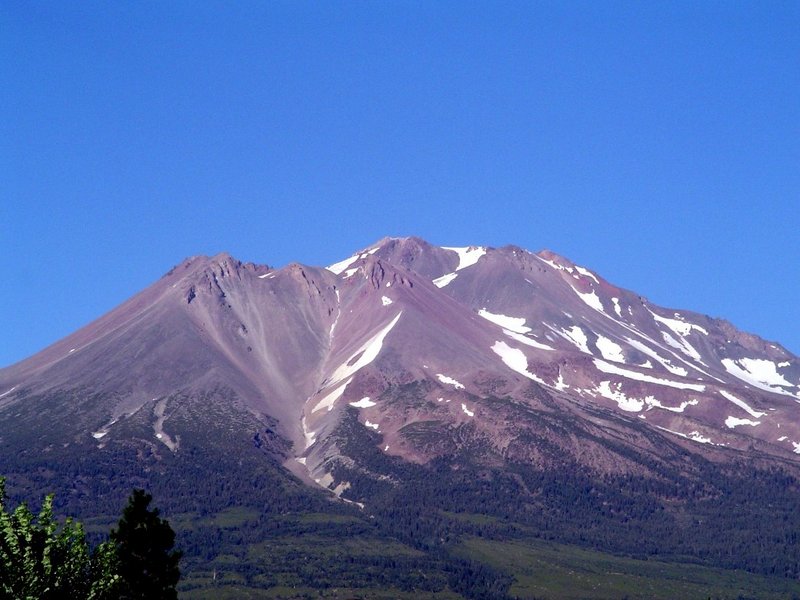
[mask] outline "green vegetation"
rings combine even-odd
[[[702,598],[729,599],[746,598],[773,599],[800,598],[800,582],[780,578],[760,576],[744,572],[720,569],[691,564],[632,559],[536,539],[505,541],[467,538],[454,548],[455,554],[477,561],[484,562],[515,578],[509,592],[512,597],[529,598],[545,598],[556,600],[651,599]]]
[[[109,540],[102,543],[90,554],[83,525],[69,518],[60,525],[53,516],[53,495],[46,496],[37,518],[23,502],[10,513],[6,511],[5,479],[0,478],[0,600],[56,600],[64,598],[75,600],[169,600],[177,598],[176,585],[180,576],[178,568],[180,553],[170,552],[175,535],[167,522],[158,518],[158,511],[146,508],[152,498],[141,490],[134,491],[120,521],[118,530],[112,530]]]

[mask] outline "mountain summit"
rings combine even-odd
[[[742,486],[769,494],[795,488],[785,482],[772,489],[776,470],[794,478],[800,465],[800,360],[779,345],[737,330],[730,323],[685,310],[663,308],[550,251],[532,253],[518,247],[439,247],[411,237],[385,239],[325,268],[293,264],[278,269],[242,262],[226,254],[186,259],[152,285],[96,321],[28,359],[0,371],[0,473],[17,474],[28,494],[46,490],[61,473],[71,473],[69,504],[79,512],[110,505],[121,482],[161,489],[177,511],[205,510],[250,502],[276,507],[324,493],[378,512],[412,497],[451,504],[449,511],[473,510],[547,528],[554,536],[633,553],[644,531],[652,531],[651,551],[716,558],[717,564],[738,566],[700,527],[718,527],[698,499],[720,502]],[[771,518],[796,518],[780,511],[749,520],[747,527],[766,527]],[[785,556],[796,542],[780,537],[769,556]],[[587,493],[588,503],[579,515],[564,508]],[[742,501],[754,511],[768,511],[761,498]],[[611,529],[621,519],[637,528]],[[754,479],[741,484],[744,468]]]

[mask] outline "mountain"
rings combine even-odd
[[[291,264],[281,269],[241,262],[226,254],[186,259],[145,290],[91,324],[28,359],[0,371],[0,469],[21,499],[64,487],[63,508],[91,518],[114,513],[131,485],[148,486],[174,513],[203,516],[238,507],[255,508],[261,533],[276,525],[264,516],[304,511],[345,516],[379,529],[371,534],[435,556],[450,577],[440,590],[503,595],[503,586],[455,558],[458,541],[475,532],[504,539],[528,534],[627,555],[662,556],[791,577],[799,575],[795,520],[800,460],[800,360],[780,345],[740,331],[728,322],[689,311],[663,308],[550,251],[532,253],[514,246],[443,248],[412,238],[387,238],[327,268]],[[185,540],[197,574],[224,553],[209,531],[188,526]],[[481,515],[495,524],[478,526],[452,515]],[[455,563],[469,585],[460,587],[451,577]]]

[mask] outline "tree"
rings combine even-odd
[[[111,530],[110,543],[114,545],[115,557],[107,554],[106,558],[112,565],[116,559],[115,566],[120,577],[118,598],[126,600],[177,600],[176,586],[180,577],[179,562],[182,555],[181,551],[173,551],[175,534],[167,521],[160,518],[158,509],[148,509],[152,496],[141,489],[137,489],[133,492],[118,524],[118,529]]]
[[[53,517],[52,507],[53,495],[47,496],[37,517],[22,503],[10,514],[5,507],[5,479],[0,477],[0,599],[46,600],[60,598],[86,598],[91,588],[89,551],[82,525],[68,518],[61,528]]]

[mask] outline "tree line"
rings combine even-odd
[[[151,495],[140,489],[133,490],[116,528],[111,530],[107,539],[90,550],[83,525],[70,517],[60,524],[53,514],[53,494],[47,495],[37,516],[22,502],[11,512],[6,505],[5,479],[0,477],[0,600],[54,600],[64,598],[72,600],[177,600],[176,587],[180,577],[179,564],[181,552],[173,549],[175,534],[167,521],[159,517],[159,509],[150,509]]]

